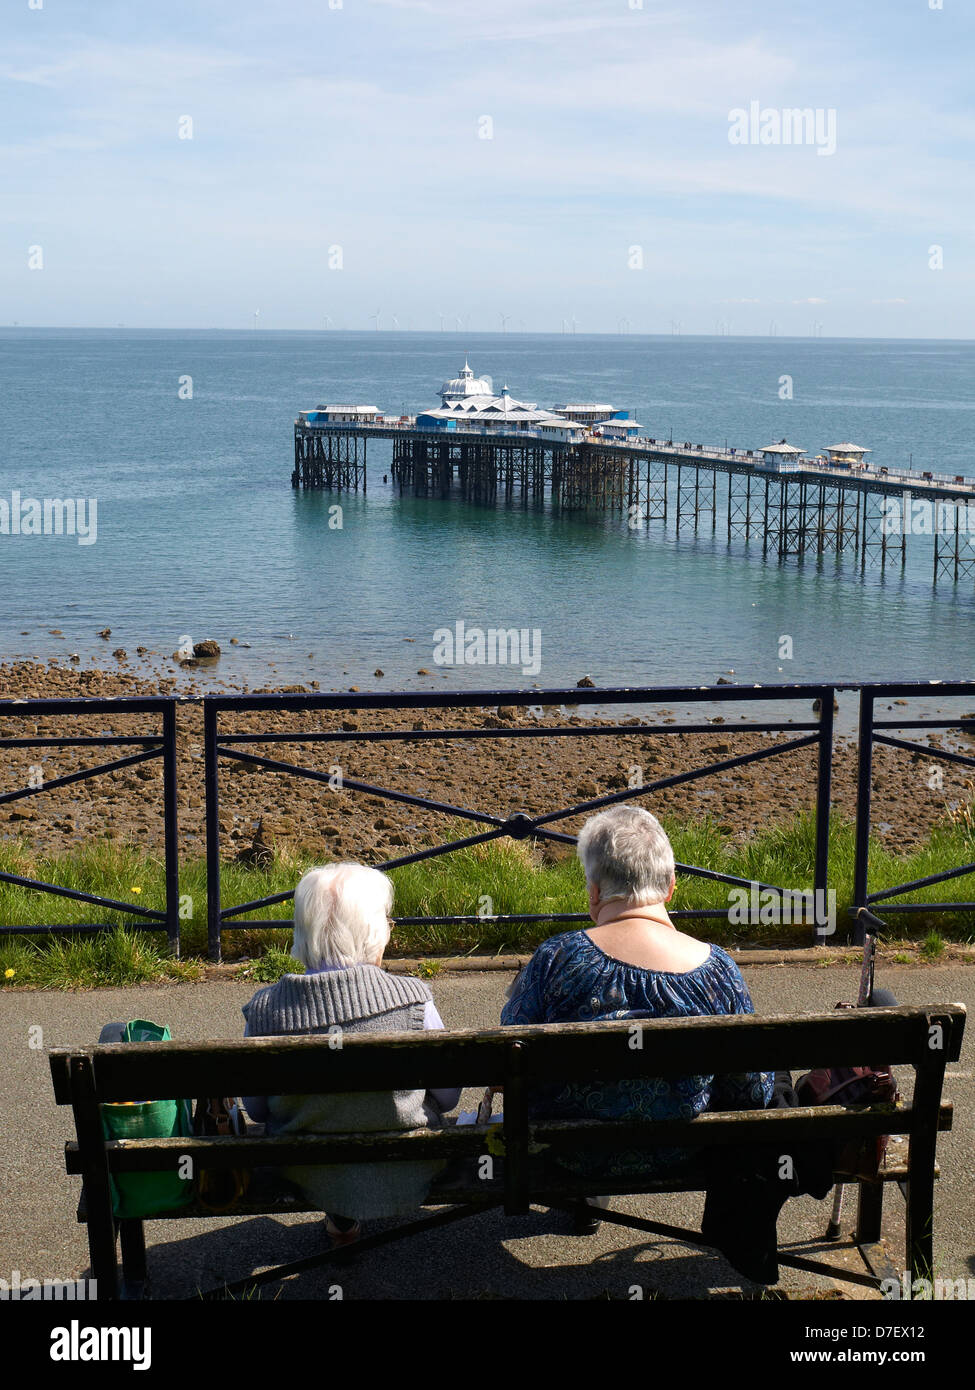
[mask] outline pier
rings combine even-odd
[[[414,416],[385,416],[373,406],[330,406],[300,413],[295,422],[293,487],[366,492],[368,440],[392,441],[391,475],[401,494],[525,506],[547,503],[568,511],[614,511],[626,515],[631,528],[657,521],[685,531],[717,533],[720,512],[728,542],[743,540],[779,558],[852,554],[862,565],[906,565],[908,537],[932,538],[933,581],[975,579],[975,477],[893,469],[864,461],[869,450],[849,444],[828,447],[826,456],[811,458],[784,441],[758,449],[715,447],[646,437],[635,422],[609,406],[566,406],[547,411],[511,399],[506,387],[495,397],[486,378],[474,378],[467,364],[459,377],[443,385],[441,407]]]

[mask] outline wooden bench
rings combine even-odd
[[[726,1145],[775,1144],[780,1154],[806,1141],[841,1141],[889,1133],[908,1136],[907,1160],[891,1160],[876,1183],[861,1182],[856,1239],[869,1271],[840,1274],[833,1266],[780,1252],[779,1263],[876,1287],[880,1278],[897,1277],[880,1242],[884,1184],[899,1183],[907,1205],[906,1264],[913,1278],[930,1274],[933,1257],[933,1196],[937,1131],[951,1126],[951,1106],[941,1099],[945,1066],[959,1057],[965,1017],[963,1004],[838,1011],[816,1015],[708,1017],[380,1035],[349,1034],[339,1049],[327,1036],[98,1046],[50,1051],[56,1101],[73,1107],[77,1139],[66,1145],[66,1171],[84,1179],[79,1219],[87,1223],[91,1266],[100,1297],[119,1297],[116,1242],[121,1236],[124,1297],[140,1297],[147,1279],[143,1222],[113,1218],[109,1174],[176,1169],[182,1157],[191,1155],[196,1170],[427,1159],[463,1160],[471,1176],[432,1188],[425,1206],[441,1209],[357,1242],[360,1251],[502,1204],[508,1214],[522,1214],[532,1206],[569,1206],[580,1197],[703,1190],[692,1166],[677,1178],[582,1179],[555,1165],[559,1154],[668,1146],[697,1151]],[[278,1137],[184,1138],[105,1141],[98,1107],[107,1102],[180,1096],[344,1092],[490,1085],[503,1083],[503,1126],[451,1126],[442,1130]],[[677,1076],[863,1063],[864,1059],[895,1066],[903,1096],[913,1067],[913,1095],[894,1107],[838,1107],[706,1113],[691,1121],[604,1121],[534,1122],[529,1115],[529,1093],[536,1083]],[[248,1195],[228,1216],[309,1210],[306,1204],[274,1191]],[[608,1210],[598,1214],[607,1221],[705,1246],[698,1233]],[[331,1250],[215,1291],[214,1296],[346,1257],[348,1252]],[[213,1212],[196,1204],[159,1215],[158,1219],[213,1219]],[[476,1162],[489,1151],[498,1160],[489,1166]],[[479,1179],[477,1167],[494,1172]]]

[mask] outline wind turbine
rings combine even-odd
[[[630,325],[629,320],[625,317],[623,317],[618,320],[618,333],[623,334],[628,333]]]
[[[575,317],[573,316],[570,321],[571,325],[571,330],[572,334],[576,334],[577,322]]]
[[[399,328],[399,323],[397,318],[394,314],[392,317],[392,328],[395,330]]]
[[[260,310],[258,309],[254,311],[253,320],[253,326],[256,331],[258,324],[258,319],[260,314]]]
[[[503,334],[507,332],[507,322],[511,319],[512,315],[508,314],[498,313],[501,320]]]
[[[444,328],[446,316],[441,312],[439,315],[440,323],[440,331],[443,332],[446,330]]]
[[[777,325],[774,320],[770,322],[769,329],[769,336],[773,337],[777,336]]]
[[[371,319],[375,319],[376,331],[379,331],[380,325],[380,317],[381,311],[379,308],[374,314],[367,316]]]
[[[333,321],[330,315],[326,314],[324,317],[324,326],[326,330],[333,326]]]

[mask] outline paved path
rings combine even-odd
[[[29,1046],[30,1028],[41,1025],[44,1048],[93,1042],[103,1022],[141,1016],[168,1023],[175,1038],[241,1036],[241,1006],[254,990],[243,983],[216,983],[76,993],[7,991],[0,996],[0,1045],[4,1062],[0,1117],[0,1175],[5,1215],[0,1227],[0,1276],[80,1278],[87,1270],[86,1233],[74,1220],[79,1182],[63,1173],[63,1142],[74,1135],[69,1109],[54,1106],[46,1052]],[[749,1288],[722,1258],[710,1251],[603,1225],[593,1238],[570,1235],[560,1214],[538,1211],[517,1219],[494,1212],[363,1256],[343,1273],[311,1272],[264,1290],[264,1298],[327,1298],[329,1286],[341,1281],[344,1298],[627,1298],[633,1285],[671,1297],[704,1297],[712,1290]],[[178,1297],[323,1248],[319,1219],[303,1214],[295,1217],[153,1223],[147,1226],[155,1296]],[[945,1094],[955,1102],[955,1128],[938,1141],[943,1177],[936,1188],[936,1276],[975,1278],[975,1136],[974,1028],[969,1028],[961,1061],[951,1066]],[[808,1012],[831,1008],[838,998],[855,998],[857,970],[746,965],[746,976],[758,1012]],[[505,971],[449,975],[433,981],[434,996],[448,1027],[494,1026],[510,977]],[[967,1002],[975,995],[975,967],[886,967],[878,981],[907,1003]],[[801,1197],[788,1203],[779,1224],[780,1245],[818,1241],[826,1225],[828,1203]],[[661,1198],[615,1199],[619,1206],[667,1223],[698,1227],[703,1196],[692,1194]],[[896,1191],[888,1195],[886,1225],[898,1264],[903,1253],[903,1203]],[[784,1269],[781,1287],[794,1292],[835,1288],[831,1280]],[[833,1246],[807,1248],[801,1253],[862,1269],[857,1253]],[[849,1297],[866,1293],[849,1284],[841,1286]]]

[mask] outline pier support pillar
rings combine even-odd
[[[943,578],[953,581],[975,578],[975,536],[961,526],[961,514],[959,506],[953,503],[939,503],[935,509],[934,536],[934,583]]]
[[[749,540],[753,529],[758,527],[762,515],[759,484],[751,472],[743,474],[728,472],[727,528],[728,541],[738,538]]]

